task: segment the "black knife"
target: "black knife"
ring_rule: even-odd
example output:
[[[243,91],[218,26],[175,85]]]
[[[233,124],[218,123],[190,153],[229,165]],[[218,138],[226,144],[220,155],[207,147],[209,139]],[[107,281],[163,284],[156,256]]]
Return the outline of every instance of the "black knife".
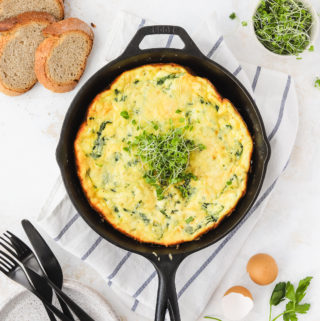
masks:
[[[49,279],[60,289],[62,289],[63,281],[63,275],[61,267],[56,257],[40,234],[31,223],[30,221],[26,220],[22,220],[22,225],[33,247],[37,257],[44,271]],[[74,320],[73,316],[68,307],[58,295],[59,303],[62,309],[64,314],[72,320]]]

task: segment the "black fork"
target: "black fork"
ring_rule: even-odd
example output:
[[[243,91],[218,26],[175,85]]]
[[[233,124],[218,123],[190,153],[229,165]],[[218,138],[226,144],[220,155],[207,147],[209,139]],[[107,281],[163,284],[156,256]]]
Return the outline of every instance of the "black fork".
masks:
[[[65,294],[45,275],[41,276],[32,269],[28,268],[30,267],[19,259],[23,257],[25,261],[33,257],[36,261],[38,265],[39,263],[33,253],[29,247],[22,241],[12,233],[7,231],[4,235],[8,240],[7,241],[4,237],[0,237],[6,244],[0,241],[0,245],[1,245],[14,257],[20,262],[23,267],[23,271],[30,280],[36,289],[36,290],[40,292],[43,298],[42,290],[47,292],[53,289],[59,298],[63,301],[66,306],[68,306],[81,321],[94,321],[87,313]],[[64,312],[63,316],[69,320],[74,321],[74,318],[70,316]],[[21,254],[14,253],[13,249]],[[46,303],[52,301],[45,299]],[[43,287],[44,283],[47,286]],[[31,252],[31,255],[28,253]],[[51,309],[48,310],[52,311]],[[52,297],[52,291],[51,294]]]
[[[25,265],[31,268],[43,276],[43,273],[34,255],[29,247],[21,240],[8,231],[2,235],[4,236],[0,236],[0,245],[10,253],[14,257],[19,261]],[[52,302],[53,292],[50,287],[44,287],[46,288],[37,289],[42,296],[50,303]],[[44,305],[50,321],[56,321],[54,314]]]
[[[16,236],[9,231],[5,232],[2,238],[0,235],[0,244],[12,255],[19,261],[40,275],[43,276],[47,274],[44,270],[42,266],[28,245],[24,243],[21,239]],[[70,319],[74,320],[73,316],[68,307],[61,299],[58,295],[58,300],[64,314],[70,318]],[[48,315],[51,321],[56,320],[50,311],[49,311]],[[52,302],[52,289],[51,291],[51,299],[49,296],[49,292],[47,298],[49,302]],[[62,287],[62,282],[57,286],[60,288]],[[43,293],[44,297],[46,295]]]
[[[27,273],[23,270],[19,264],[15,259],[4,252],[0,250],[0,271],[13,280],[23,286],[41,300],[42,302],[49,311],[54,314],[63,321],[73,321],[66,316],[49,302],[41,293],[41,291],[48,291],[52,290],[45,280],[41,278],[41,279],[36,282],[32,282],[33,277],[32,273],[37,274],[31,270]],[[29,272],[33,272],[30,274]]]

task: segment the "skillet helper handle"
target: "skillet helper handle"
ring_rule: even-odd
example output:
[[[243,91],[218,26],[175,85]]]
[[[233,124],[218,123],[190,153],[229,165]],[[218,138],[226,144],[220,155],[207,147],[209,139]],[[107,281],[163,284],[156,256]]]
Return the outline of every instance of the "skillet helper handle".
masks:
[[[146,36],[151,35],[158,35],[162,34],[175,35],[179,36],[185,46],[181,49],[174,49],[180,51],[185,51],[186,53],[191,54],[198,56],[203,56],[203,55],[197,46],[186,31],[185,29],[179,26],[165,25],[154,25],[152,26],[146,26],[139,29],[134,36],[125,50],[121,57],[132,56],[141,53],[145,51],[144,49],[140,49],[139,45]]]
[[[181,321],[177,294],[175,284],[175,278],[176,272],[180,264],[184,257],[177,255],[171,259],[167,256],[158,256],[159,260],[153,260],[153,263],[157,271],[159,280],[157,300],[156,307],[155,317],[155,321],[164,321],[167,309],[168,309],[171,321]]]

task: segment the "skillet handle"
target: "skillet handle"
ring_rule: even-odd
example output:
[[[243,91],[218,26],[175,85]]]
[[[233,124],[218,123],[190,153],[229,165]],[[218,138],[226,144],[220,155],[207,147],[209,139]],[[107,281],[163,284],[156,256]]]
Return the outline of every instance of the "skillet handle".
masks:
[[[165,319],[166,310],[169,309],[170,321],[181,321],[177,294],[175,284],[175,278],[176,272],[180,264],[184,258],[184,256],[174,255],[171,260],[168,255],[158,257],[160,260],[153,259],[152,262],[157,270],[159,281],[157,299],[155,317],[155,321],[164,321]]]
[[[141,53],[151,49],[140,49],[139,45],[142,41],[147,35],[158,35],[163,34],[176,35],[180,37],[184,44],[184,48],[180,49],[174,49],[176,50],[185,52],[189,54],[192,54],[196,56],[203,56],[203,55],[197,46],[186,31],[185,29],[179,26],[165,25],[155,25],[151,26],[146,26],[139,29],[136,33],[123,53],[121,57],[128,56],[133,56]]]

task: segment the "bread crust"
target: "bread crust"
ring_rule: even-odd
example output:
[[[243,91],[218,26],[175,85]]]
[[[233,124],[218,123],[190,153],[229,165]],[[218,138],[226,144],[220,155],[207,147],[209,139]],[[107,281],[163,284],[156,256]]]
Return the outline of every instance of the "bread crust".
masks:
[[[90,199],[88,190],[85,186],[81,173],[81,153],[77,143],[82,133],[85,129],[87,122],[87,115],[84,121],[79,128],[74,143],[74,147],[75,161],[78,175],[81,186],[89,204],[102,218],[115,229],[139,242],[167,246],[174,246],[182,243],[194,241],[200,238],[201,236],[218,227],[224,219],[232,214],[241,198],[245,195],[247,189],[248,175],[251,166],[249,164],[249,169],[246,176],[245,186],[233,208],[232,208],[222,216],[212,225],[193,234],[192,239],[187,241],[181,240],[168,242],[160,241],[161,242],[153,241],[146,241],[141,238],[132,235],[127,231],[121,228],[115,224],[109,219],[105,208],[103,209],[97,204]],[[216,95],[217,99],[222,103],[229,102],[230,104],[243,121],[247,135],[252,138],[247,126],[239,112],[231,102],[227,99],[222,97],[213,84],[207,79],[205,79],[209,86],[211,86]],[[153,64],[147,64],[143,67],[152,66],[158,66],[169,65],[175,67],[182,67],[190,74],[196,76],[196,74],[189,68],[173,63],[155,63]],[[113,84],[117,82],[120,77],[129,72],[135,69],[141,68],[141,66],[125,71],[113,80],[111,84],[105,89],[107,90],[111,88]],[[86,115],[88,114],[95,104],[95,103],[103,92],[95,97],[88,108]],[[250,152],[249,159],[251,159],[254,146],[253,143]]]
[[[64,17],[64,1],[62,0],[55,0],[59,7],[59,17],[58,15],[57,19],[62,20]],[[14,19],[19,16],[25,14],[29,14],[30,12],[35,13],[46,13],[50,15],[49,13],[42,11],[32,11],[28,12],[25,12],[18,15],[14,16],[10,18],[5,19],[1,21],[1,19],[0,18],[0,23],[1,23],[10,19]],[[4,0],[0,0],[0,5],[1,3]],[[56,18],[55,19],[56,21]]]
[[[46,38],[39,46],[36,51],[35,58],[35,72],[38,79],[41,84],[48,89],[54,92],[61,93],[70,91],[75,88],[85,69],[87,60],[92,48],[94,36],[92,29],[84,22],[76,18],[68,18],[68,19],[54,23],[46,27],[43,31],[43,33]],[[84,61],[82,71],[77,79],[68,83],[60,84],[51,79],[48,68],[48,62],[55,47],[59,46],[61,38],[71,34],[78,33],[84,35],[90,41],[90,49]]]
[[[49,24],[56,21],[54,17],[48,13],[40,12],[26,12],[14,17],[6,19],[0,22],[0,58],[6,45],[14,36],[17,29],[22,27],[28,24],[37,22]],[[7,87],[0,78],[0,91],[7,95],[12,96],[16,96],[24,93],[31,89],[35,85],[36,81],[30,86],[24,90],[20,90]]]

